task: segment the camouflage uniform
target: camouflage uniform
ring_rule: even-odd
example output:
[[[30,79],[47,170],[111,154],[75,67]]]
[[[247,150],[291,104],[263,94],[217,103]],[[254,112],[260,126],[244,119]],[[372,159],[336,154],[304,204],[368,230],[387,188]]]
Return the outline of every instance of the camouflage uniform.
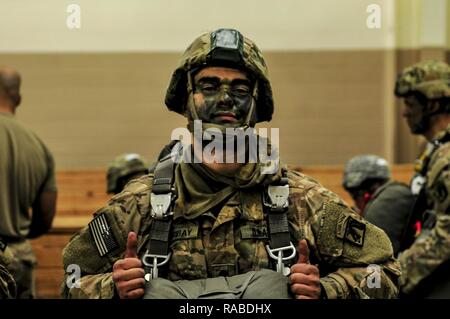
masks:
[[[425,196],[427,206],[435,217],[435,223],[423,232],[410,248],[401,254],[399,258],[402,267],[401,288],[403,293],[418,296],[446,298],[450,298],[450,278],[448,270],[450,266],[450,198],[449,194],[450,188],[450,124],[447,129],[437,134],[434,139],[429,142],[426,149],[416,162],[415,170],[424,181],[421,190]],[[404,70],[400,75],[397,82],[396,92],[397,96],[403,97],[415,92],[420,93],[430,100],[450,97],[450,69],[448,65],[442,62],[430,61],[425,61]],[[415,184],[413,179],[412,187]],[[448,109],[443,112],[448,113]]]
[[[281,179],[280,172],[263,175],[252,175],[260,171],[259,164],[246,163],[236,174],[232,184],[225,185],[215,178],[201,173],[201,164],[182,163],[176,165],[174,187],[177,198],[174,203],[172,233],[169,244],[172,255],[169,261],[160,271],[160,277],[149,284],[158,286],[161,278],[167,279],[176,284],[169,288],[178,295],[182,295],[184,287],[196,280],[211,279],[218,284],[226,277],[229,281],[242,280],[234,276],[243,275],[247,278],[249,287],[253,285],[255,277],[264,276],[261,271],[274,268],[265,247],[268,242],[268,227],[261,196],[267,181]],[[336,195],[305,175],[288,170],[289,194],[289,209],[287,213],[290,238],[294,245],[304,238],[310,247],[310,262],[318,265],[321,275],[322,296],[329,298],[365,298],[369,297],[390,298],[397,296],[397,281],[400,274],[398,262],[393,258],[391,244],[384,232],[359,217]],[[154,175],[151,173],[129,183],[121,193],[114,196],[106,206],[95,213],[95,220],[102,220],[105,230],[98,230],[107,237],[109,247],[100,252],[88,226],[74,236],[63,251],[63,267],[77,263],[81,269],[80,288],[70,288],[64,283],[62,287],[63,296],[69,298],[114,298],[115,286],[112,279],[112,268],[115,261],[124,257],[127,235],[131,231],[136,232],[138,237],[137,255],[141,258],[145,252],[149,238],[149,229],[155,221],[151,215],[152,206],[150,202]],[[208,33],[196,39],[186,51],[179,66],[173,75],[166,97],[166,104],[170,110],[183,114],[192,106],[192,87],[187,84],[192,81],[190,71],[211,64],[210,60],[215,53],[211,47],[217,33]],[[253,94],[253,101],[256,105],[256,122],[271,120],[273,109],[272,94],[265,63],[260,51],[251,40],[241,37],[235,43],[229,32],[225,38],[228,52],[235,53],[231,48],[242,45],[240,65],[236,68],[246,70],[255,80],[258,94]],[[371,283],[374,276],[379,279],[375,288]],[[288,290],[286,278],[279,284]],[[197,297],[199,293],[194,292],[186,297]],[[232,35],[241,34],[232,29]],[[229,286],[232,290],[235,285],[229,282]],[[253,126],[247,119],[245,125]]]
[[[302,238],[308,239],[311,263],[317,263],[322,274],[321,283],[327,298],[361,298],[370,297],[391,298],[397,295],[397,278],[400,274],[398,264],[392,256],[392,246],[383,231],[365,221],[347,207],[338,196],[324,188],[307,176],[294,172],[289,172],[290,198],[289,220],[292,238],[296,242]],[[186,219],[175,206],[174,237],[171,243],[172,257],[169,263],[167,278],[171,280],[212,278],[224,273],[230,276],[269,267],[269,261],[265,247],[267,240],[266,224],[262,208],[259,188],[249,192],[238,192],[223,205],[218,216],[208,212],[194,219]],[[117,239],[119,248],[104,257],[100,257],[88,228],[75,235],[63,251],[64,266],[71,264],[79,264],[82,270],[81,287],[69,289],[64,284],[63,291],[64,297],[77,298],[112,298],[114,294],[114,284],[112,280],[112,267],[115,261],[124,256],[127,233],[134,230],[138,235],[138,255],[142,257],[148,237],[148,231],[151,221],[149,204],[152,181],[152,174],[130,182],[122,193],[113,197],[106,207],[99,210],[96,214],[105,214]],[[372,263],[381,266],[381,288],[368,288],[367,279],[370,273],[366,267]],[[360,236],[356,240],[348,230],[355,224],[362,225]],[[257,234],[242,238],[241,234],[253,229],[261,229]]]
[[[8,243],[8,248],[11,250],[13,258],[8,266],[8,269],[14,277],[16,283],[18,295],[17,297],[21,299],[31,299],[35,298],[35,274],[33,270],[37,263],[36,257],[32,249],[31,242],[27,239],[22,241]]]
[[[8,299],[15,298],[16,294],[16,286],[15,282],[13,278],[9,272],[6,267],[10,264],[13,257],[11,252],[7,246],[0,240],[0,299]]]

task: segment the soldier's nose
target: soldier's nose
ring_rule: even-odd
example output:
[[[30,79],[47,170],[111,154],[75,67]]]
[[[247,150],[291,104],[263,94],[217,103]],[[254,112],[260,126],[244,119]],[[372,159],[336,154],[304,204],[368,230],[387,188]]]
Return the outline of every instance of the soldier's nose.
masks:
[[[220,102],[220,104],[227,106],[232,106],[233,102],[233,101],[228,91],[226,90],[222,90],[219,102]]]

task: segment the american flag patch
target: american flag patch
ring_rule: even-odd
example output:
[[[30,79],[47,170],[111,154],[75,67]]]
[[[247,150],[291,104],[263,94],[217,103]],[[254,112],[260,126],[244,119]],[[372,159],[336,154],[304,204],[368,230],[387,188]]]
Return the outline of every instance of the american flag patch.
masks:
[[[118,247],[117,241],[114,236],[104,213],[97,215],[89,224],[89,228],[93,238],[98,251],[101,257],[105,255],[113,250]]]

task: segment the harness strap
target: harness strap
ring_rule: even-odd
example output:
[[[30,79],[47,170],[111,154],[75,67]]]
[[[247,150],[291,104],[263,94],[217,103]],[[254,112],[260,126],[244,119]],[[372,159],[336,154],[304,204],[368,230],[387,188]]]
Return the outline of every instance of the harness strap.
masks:
[[[157,163],[154,173],[153,186],[151,196],[151,215],[153,219],[150,229],[149,239],[146,251],[142,258],[146,273],[145,277],[147,281],[151,279],[158,278],[158,268],[168,263],[171,257],[170,248],[170,239],[172,227],[173,215],[172,209],[175,197],[173,183],[174,185],[174,173],[176,164],[171,154],[168,154]],[[289,188],[286,170],[283,170],[283,177],[275,184],[268,185],[263,197],[263,202],[267,218],[269,233],[269,243],[266,247],[269,257],[276,261],[276,268],[278,272],[286,276],[290,273],[290,267],[296,255],[296,249],[292,243],[289,230],[287,213],[288,209]]]
[[[276,261],[276,271],[286,276],[290,274],[290,266],[296,254],[296,249],[292,243],[288,225],[288,220],[287,216],[289,200],[289,188],[287,176],[286,177],[287,172],[283,170],[283,176],[277,184],[272,184],[267,187],[263,203],[265,208],[269,231],[269,245],[265,246],[270,257]]]
[[[175,197],[173,185],[174,181],[175,162],[173,159],[172,154],[168,154],[158,162],[155,169],[151,197],[151,215],[153,218],[150,230],[149,239],[146,251],[141,260],[145,266],[146,280],[154,279],[158,278],[158,268],[169,262],[171,256],[169,244],[172,226],[173,214],[172,210]]]

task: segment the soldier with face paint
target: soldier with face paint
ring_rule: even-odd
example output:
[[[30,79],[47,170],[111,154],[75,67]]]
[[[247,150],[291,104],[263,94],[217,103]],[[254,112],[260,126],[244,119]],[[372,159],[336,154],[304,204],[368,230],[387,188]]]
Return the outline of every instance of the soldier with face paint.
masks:
[[[74,298],[288,298],[306,299],[329,298],[394,298],[397,294],[397,279],[400,274],[388,237],[379,229],[358,216],[336,195],[305,175],[276,166],[274,171],[268,172],[264,169],[272,163],[262,161],[222,162],[220,152],[212,152],[200,162],[173,161],[179,150],[174,146],[175,151],[159,159],[154,172],[131,182],[104,207],[96,212],[93,222],[70,240],[63,253],[64,266],[74,263],[81,266],[81,287],[72,289],[63,284],[63,297]],[[212,131],[221,133],[224,140],[230,141],[230,129],[244,130],[253,128],[256,123],[271,120],[274,107],[267,66],[256,44],[234,29],[220,29],[200,36],[187,48],[170,82],[165,101],[168,108],[187,117],[189,131],[194,132],[197,123],[202,133]],[[250,153],[252,145],[249,141],[236,151]],[[369,282],[374,276],[378,277],[376,288]]]

